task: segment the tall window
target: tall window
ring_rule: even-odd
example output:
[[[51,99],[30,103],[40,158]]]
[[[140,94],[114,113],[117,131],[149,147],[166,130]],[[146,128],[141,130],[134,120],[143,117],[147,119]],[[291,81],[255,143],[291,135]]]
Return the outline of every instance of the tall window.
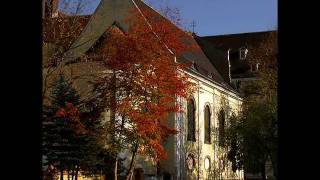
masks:
[[[194,101],[193,99],[189,99],[188,101],[187,108],[188,124],[187,140],[191,141],[195,141],[195,106]]]
[[[211,121],[210,123],[211,116],[210,109],[208,105],[205,108],[205,120],[204,118],[205,125],[204,123],[205,127],[205,143],[210,144],[211,142]]]
[[[225,113],[223,109],[221,110],[220,111],[218,116],[219,128],[219,145],[222,146],[224,145],[225,139]]]

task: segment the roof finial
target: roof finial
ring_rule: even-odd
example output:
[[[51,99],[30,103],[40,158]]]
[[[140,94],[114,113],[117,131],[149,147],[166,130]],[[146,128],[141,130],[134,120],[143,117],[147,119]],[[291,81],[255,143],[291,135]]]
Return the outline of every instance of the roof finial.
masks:
[[[194,19],[191,24],[192,28],[192,34],[195,34],[195,30],[194,32],[196,25],[196,21]]]

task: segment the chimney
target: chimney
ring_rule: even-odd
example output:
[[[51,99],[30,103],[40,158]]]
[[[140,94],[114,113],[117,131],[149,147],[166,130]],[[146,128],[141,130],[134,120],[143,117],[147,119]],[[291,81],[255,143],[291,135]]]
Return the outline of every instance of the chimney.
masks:
[[[55,18],[58,14],[59,0],[52,0],[52,16],[55,16]]]
[[[49,18],[56,17],[58,14],[58,10],[59,0],[42,0],[42,7],[43,9],[42,14],[44,18]]]

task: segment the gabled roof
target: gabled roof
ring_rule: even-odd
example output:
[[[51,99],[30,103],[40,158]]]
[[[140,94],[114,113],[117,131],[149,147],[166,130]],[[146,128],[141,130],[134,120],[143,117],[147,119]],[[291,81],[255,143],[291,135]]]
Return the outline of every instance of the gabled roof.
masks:
[[[192,36],[192,35],[187,33],[179,28],[170,21],[164,17],[156,11],[147,5],[143,2],[139,0],[135,1],[140,9],[148,10],[148,16],[146,16],[147,20],[149,21],[151,25],[157,23],[155,22],[151,22],[157,20],[158,17],[162,20],[166,21],[176,31],[177,31],[181,32],[182,36],[181,42],[185,43],[192,46],[192,50],[190,51],[185,51],[181,56],[177,57],[180,62],[194,62],[197,67],[196,69],[197,73],[199,73],[205,77],[206,77],[213,80],[218,83],[219,83],[229,87],[227,88],[232,88],[232,87],[228,85],[229,81],[224,79],[220,73],[204,53],[201,48],[197,42]]]
[[[129,26],[127,22],[126,23],[126,18],[129,16],[133,9],[136,9],[134,1],[130,0],[123,0],[119,1],[111,0],[101,0],[100,3],[91,17],[88,23],[82,32],[79,37],[73,44],[70,49],[66,54],[66,59],[74,59],[79,57],[85,54],[87,50],[91,48],[94,44],[104,33],[115,21],[120,24],[123,29],[127,30]]]
[[[74,59],[79,57],[85,54],[105,32],[108,28],[116,22],[118,26],[122,29],[126,31],[130,25],[126,20],[130,13],[133,13],[133,10],[141,14],[146,20],[147,24],[152,28],[152,25],[157,18],[164,20],[169,24],[170,24],[170,28],[176,29],[177,31],[181,31],[184,37],[183,36],[180,42],[195,46],[194,50],[185,52],[180,56],[176,58],[182,62],[194,62],[198,66],[198,70],[194,70],[190,69],[190,71],[196,71],[196,73],[200,74],[204,77],[221,85],[230,90],[234,89],[224,79],[207,57],[203,52],[201,48],[193,38],[182,30],[177,27],[172,23],[150,7],[140,0],[121,0],[117,1],[111,0],[102,0],[94,13],[91,17],[88,23],[82,32],[79,37],[72,45],[70,49],[66,54],[66,61]],[[142,9],[148,11],[148,15],[144,15]]]

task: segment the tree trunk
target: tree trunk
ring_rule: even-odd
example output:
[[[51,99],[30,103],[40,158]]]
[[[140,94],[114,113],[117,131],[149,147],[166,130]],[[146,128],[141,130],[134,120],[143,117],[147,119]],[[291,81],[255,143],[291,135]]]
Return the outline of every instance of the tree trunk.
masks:
[[[134,172],[133,174],[133,170],[130,176],[130,180],[132,180]]]
[[[133,172],[134,167],[134,163],[136,155],[137,150],[138,148],[138,146],[137,143],[132,152],[132,157],[129,168],[128,173],[126,179],[127,180],[131,180]]]
[[[264,162],[262,166],[261,164],[261,170],[262,180],[266,180],[266,173],[265,168],[265,164]]]
[[[117,180],[117,171],[118,161],[116,157],[115,162],[114,175],[114,180]]]
[[[75,180],[79,180],[78,179],[79,165],[78,167],[77,165],[75,175]]]
[[[112,79],[111,100],[111,112],[110,116],[111,124],[110,122],[111,135],[112,143],[111,141],[113,148],[111,149],[115,148],[116,144],[115,133],[116,135],[115,131],[116,117],[117,101],[116,94],[117,90],[116,81],[116,73],[114,69],[113,71]],[[114,168],[114,180],[117,180],[118,178],[118,163],[117,152],[116,154]]]
[[[63,180],[63,170],[60,170],[60,180]]]
[[[71,174],[71,180],[74,180],[74,174],[75,176],[74,169],[72,169]]]
[[[67,171],[67,179],[70,180],[70,171]]]

